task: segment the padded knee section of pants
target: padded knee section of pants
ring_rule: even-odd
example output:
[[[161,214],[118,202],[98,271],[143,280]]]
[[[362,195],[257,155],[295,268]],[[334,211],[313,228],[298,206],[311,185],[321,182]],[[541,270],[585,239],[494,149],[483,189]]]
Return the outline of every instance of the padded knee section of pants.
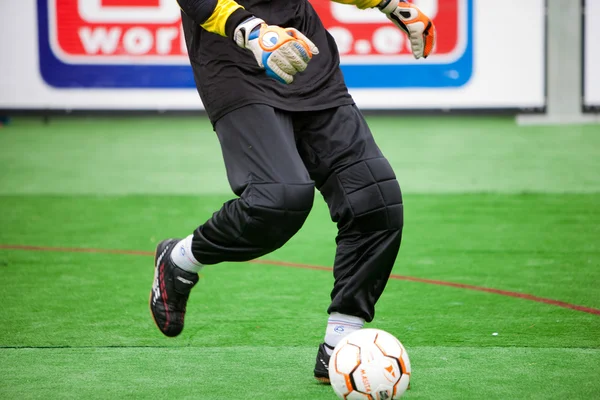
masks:
[[[247,241],[260,246],[267,250],[273,250],[282,246],[301,228],[312,208],[314,197],[314,183],[298,184],[266,183],[251,183],[246,189],[242,195],[247,207],[246,214],[246,224],[242,233],[243,238]]]
[[[358,162],[338,171],[331,175],[320,190],[328,201],[333,220],[337,222],[341,233],[348,231],[362,233],[383,230],[398,230],[403,228],[403,208],[401,191],[392,168],[386,158],[376,158]]]

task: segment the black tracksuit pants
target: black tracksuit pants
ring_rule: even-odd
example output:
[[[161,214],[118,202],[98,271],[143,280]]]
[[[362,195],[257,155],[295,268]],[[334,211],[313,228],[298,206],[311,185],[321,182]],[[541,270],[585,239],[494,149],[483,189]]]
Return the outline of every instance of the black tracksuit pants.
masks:
[[[215,127],[221,145],[229,181],[234,193],[240,197],[226,203],[205,223],[195,230],[192,245],[194,257],[203,264],[213,264],[225,261],[244,261],[256,258],[273,251],[287,242],[302,226],[312,207],[315,187],[319,190],[329,207],[332,220],[338,224],[337,248],[334,266],[335,281],[328,313],[337,312],[372,320],[374,316],[374,306],[382,293],[389,277],[400,246],[403,222],[403,209],[401,192],[392,168],[377,146],[363,117],[355,106],[343,106],[322,111],[300,112],[282,111],[266,105],[255,104],[243,107],[227,114],[216,122]]]

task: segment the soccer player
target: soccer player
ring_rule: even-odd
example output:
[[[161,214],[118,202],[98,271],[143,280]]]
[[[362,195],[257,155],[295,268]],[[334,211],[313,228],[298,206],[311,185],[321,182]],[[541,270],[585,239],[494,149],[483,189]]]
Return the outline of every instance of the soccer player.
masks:
[[[184,239],[167,239],[157,245],[155,260],[155,275],[150,297],[150,308],[157,326],[166,336],[176,336],[182,331],[188,296],[198,280],[198,272],[203,266],[228,261],[246,261],[265,255],[284,245],[302,226],[312,207],[315,186],[328,204],[332,219],[338,225],[337,248],[333,269],[335,281],[328,310],[329,317],[324,340],[318,349],[314,377],[323,382],[329,382],[327,366],[332,350],[342,337],[362,327],[373,319],[375,305],[385,287],[400,247],[403,222],[403,206],[400,188],[392,168],[376,144],[365,121],[348,92],[339,65],[339,54],[333,38],[325,29],[308,0],[178,0],[182,13],[183,27],[189,55],[199,93],[220,142],[230,186],[237,197],[225,203],[213,216]],[[363,9],[377,7],[408,35],[415,58],[428,57],[434,45],[435,30],[429,18],[413,5],[395,0],[334,0]],[[390,80],[411,78],[390,76]]]

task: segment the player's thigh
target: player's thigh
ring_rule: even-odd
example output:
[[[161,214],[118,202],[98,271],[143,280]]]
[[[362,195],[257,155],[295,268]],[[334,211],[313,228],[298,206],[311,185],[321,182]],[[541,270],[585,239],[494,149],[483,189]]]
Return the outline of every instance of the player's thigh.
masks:
[[[332,218],[340,228],[341,233],[363,233],[401,228],[403,223],[403,211],[401,191],[392,167],[379,149],[367,124],[362,115],[355,106],[345,106],[314,113],[306,113],[295,119],[297,146],[312,179],[328,204]]]
[[[230,185],[236,194],[240,195],[248,184],[252,182],[267,182],[291,184],[302,184],[312,182],[296,147],[292,120],[289,114],[265,105],[256,104],[246,106],[235,110],[227,114],[218,120],[215,127],[220,143]]]
[[[315,112],[297,114],[294,119],[294,127],[296,135],[298,150],[311,177],[315,180],[317,187],[321,186],[330,175],[360,161],[383,158],[383,154],[377,145],[370,130],[363,116],[355,105],[351,105]]]

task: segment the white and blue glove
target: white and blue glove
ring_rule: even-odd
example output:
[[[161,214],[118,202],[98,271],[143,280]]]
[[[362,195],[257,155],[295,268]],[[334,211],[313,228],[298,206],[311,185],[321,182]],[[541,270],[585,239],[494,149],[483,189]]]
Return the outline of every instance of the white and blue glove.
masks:
[[[252,51],[259,66],[265,69],[267,75],[282,83],[289,84],[293,82],[295,74],[305,70],[313,56],[319,52],[315,44],[304,35],[294,28],[283,28],[276,26],[269,26],[262,19],[254,17],[243,22],[235,28],[234,39],[238,46]]]

